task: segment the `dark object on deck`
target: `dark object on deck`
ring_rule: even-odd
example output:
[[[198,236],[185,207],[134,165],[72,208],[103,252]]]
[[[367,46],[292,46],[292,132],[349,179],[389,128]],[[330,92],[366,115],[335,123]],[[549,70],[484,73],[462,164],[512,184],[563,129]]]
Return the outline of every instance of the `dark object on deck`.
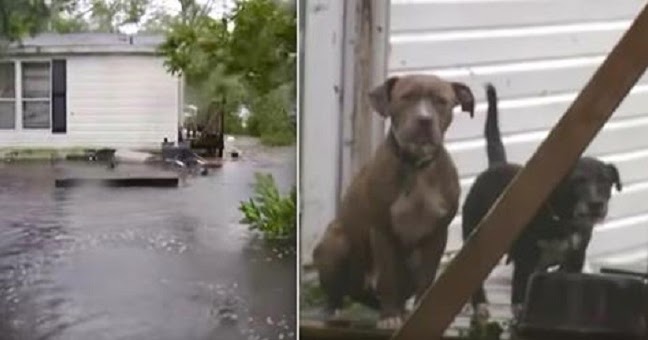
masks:
[[[111,178],[73,178],[57,179],[55,182],[55,187],[66,188],[85,186],[121,187],[177,187],[179,182],[178,177],[169,176],[167,177],[133,177]]]
[[[217,112],[213,105],[209,110],[214,114],[210,114],[209,118],[206,124],[199,128],[200,133],[198,137],[190,140],[190,145],[192,149],[205,151],[204,155],[207,157],[211,157],[216,156],[222,159],[224,148],[224,112]]]
[[[592,339],[645,339],[648,334],[645,318],[648,288],[645,280],[627,275],[610,275],[555,272],[551,273],[538,273],[533,276],[527,290],[527,304],[516,333],[526,339],[581,338]]]
[[[90,160],[93,161],[102,163],[106,164],[109,169],[114,169],[117,163],[115,156],[116,149],[104,148],[90,152]]]
[[[235,150],[231,152],[231,157],[235,159],[237,159],[239,156],[239,152]]]
[[[84,150],[84,154],[81,155],[77,154],[71,154],[66,156],[67,161],[68,160],[95,161],[104,162],[109,161],[115,158],[116,149],[104,148],[102,149],[88,149]]]
[[[174,164],[183,168],[195,169],[199,169],[201,175],[207,175],[208,171],[207,162],[193,151],[191,149],[186,143],[181,143],[177,146],[165,140],[162,144],[162,157],[164,162]]]
[[[205,156],[211,157],[212,156],[223,157],[224,139],[222,133],[212,133],[204,132],[196,139],[191,140],[191,148],[194,149],[205,150]]]
[[[115,149],[107,148],[101,148],[103,149],[93,150],[86,150],[86,153],[91,161],[104,162],[109,162],[114,160],[116,151]]]
[[[115,154],[117,150],[110,148],[103,148],[101,149],[86,149],[83,155],[67,155],[65,160],[76,161],[89,161],[103,163],[107,165],[109,169],[114,169],[117,164]]]

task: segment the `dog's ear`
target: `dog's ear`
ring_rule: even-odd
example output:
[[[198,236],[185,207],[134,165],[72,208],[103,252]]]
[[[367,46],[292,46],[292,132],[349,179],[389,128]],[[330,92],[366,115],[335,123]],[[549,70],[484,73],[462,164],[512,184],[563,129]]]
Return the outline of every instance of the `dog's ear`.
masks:
[[[607,163],[606,168],[610,175],[612,180],[615,185],[616,190],[620,192],[622,189],[622,185],[620,177],[619,172],[616,166],[612,164],[608,164]]]
[[[457,82],[453,82],[452,86],[459,104],[461,104],[461,109],[465,112],[469,112],[471,118],[474,117],[475,100],[472,92],[468,86],[462,83]]]
[[[375,88],[369,92],[369,100],[371,105],[374,110],[382,116],[385,117],[389,116],[389,105],[391,98],[391,93],[395,83],[398,79],[398,77],[394,76],[389,78],[380,85]]]

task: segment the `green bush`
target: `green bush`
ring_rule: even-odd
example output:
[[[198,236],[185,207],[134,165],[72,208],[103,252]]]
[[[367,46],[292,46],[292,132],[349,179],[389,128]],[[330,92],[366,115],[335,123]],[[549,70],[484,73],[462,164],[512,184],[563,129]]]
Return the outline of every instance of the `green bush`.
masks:
[[[269,174],[261,174],[257,173],[255,176],[256,181],[254,185],[255,196],[247,201],[241,202],[239,209],[244,215],[242,222],[248,224],[250,229],[261,232],[265,239],[272,242],[279,243],[294,247],[296,244],[297,213],[296,208],[296,189],[294,186],[287,196],[282,196],[279,192],[273,177]]]

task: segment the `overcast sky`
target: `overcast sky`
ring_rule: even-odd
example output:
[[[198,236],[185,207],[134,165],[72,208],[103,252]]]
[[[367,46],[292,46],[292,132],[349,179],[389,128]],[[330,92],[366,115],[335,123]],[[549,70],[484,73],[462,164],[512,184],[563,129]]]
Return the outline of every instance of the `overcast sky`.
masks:
[[[224,8],[231,9],[234,5],[234,0],[197,0],[197,2],[203,4],[208,3],[212,4],[212,15],[216,16],[220,16],[222,13]],[[180,12],[180,4],[178,0],[153,0],[156,4],[163,7],[170,12],[175,13]]]

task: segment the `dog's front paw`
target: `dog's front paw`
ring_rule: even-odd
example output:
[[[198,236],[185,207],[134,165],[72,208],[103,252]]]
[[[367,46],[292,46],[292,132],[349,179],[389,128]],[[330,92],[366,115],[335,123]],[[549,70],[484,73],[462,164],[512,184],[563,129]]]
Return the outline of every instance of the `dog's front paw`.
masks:
[[[403,322],[403,321],[402,317],[398,316],[390,316],[392,317],[387,317],[380,319],[377,323],[376,327],[379,329],[396,329],[400,328]]]

